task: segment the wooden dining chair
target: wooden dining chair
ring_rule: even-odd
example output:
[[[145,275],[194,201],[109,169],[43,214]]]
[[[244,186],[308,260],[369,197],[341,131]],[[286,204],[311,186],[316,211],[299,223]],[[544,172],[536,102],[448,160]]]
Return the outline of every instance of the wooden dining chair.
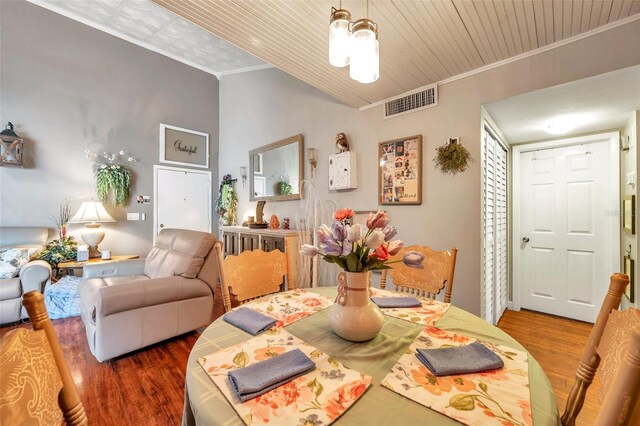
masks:
[[[617,273],[612,275],[608,292],[605,298],[584,350],[576,372],[575,382],[570,392],[561,421],[563,426],[574,426],[583,405],[587,391],[597,371],[602,382],[601,397],[602,405],[594,425],[623,425],[640,424],[640,410],[638,401],[640,394],[640,311],[634,308],[630,308],[623,312],[618,311],[623,292],[629,283],[629,279],[627,275]]]
[[[395,256],[390,256],[390,260],[401,260],[408,251],[418,251],[424,255],[424,269],[411,268],[401,263],[393,263],[392,270],[382,270],[381,288],[385,290],[388,271],[397,291],[413,294],[434,299],[441,290],[445,288],[444,302],[450,303],[451,299],[456,263],[457,251],[455,247],[448,251],[436,251],[427,246],[420,246],[415,245],[402,248]]]
[[[0,345],[0,369],[2,376],[0,383],[0,419],[11,419],[12,424],[28,424],[51,425],[55,424],[80,425],[87,425],[88,421],[80,398],[44,303],[43,295],[37,291],[30,291],[23,296],[23,302],[32,324],[33,330],[21,328],[11,331],[4,336]]]
[[[218,240],[214,245],[217,254],[222,300],[226,312],[239,305],[268,294],[278,292],[283,281],[287,276],[287,256],[279,250],[274,250],[267,252],[260,250],[247,250],[237,255],[229,255],[223,259],[222,248],[222,243]],[[288,281],[289,289],[293,289],[295,284]]]

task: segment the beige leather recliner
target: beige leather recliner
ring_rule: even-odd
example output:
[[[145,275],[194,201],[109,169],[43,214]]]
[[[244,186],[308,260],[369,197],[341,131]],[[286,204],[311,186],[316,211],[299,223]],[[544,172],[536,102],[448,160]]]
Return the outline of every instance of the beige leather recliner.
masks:
[[[28,314],[22,305],[22,296],[27,292],[34,290],[44,293],[45,286],[50,283],[52,268],[46,261],[36,260],[28,263],[21,268],[17,277],[4,279],[0,279],[0,324],[15,322],[23,318],[28,318]],[[45,227],[0,227],[0,248],[43,248],[47,241],[49,230]]]
[[[104,361],[190,331],[209,324],[212,319],[214,290],[218,277],[214,235],[202,232],[176,229],[163,229],[157,237],[155,245],[146,259],[140,259],[84,266],[83,279],[78,288],[81,301],[81,314],[86,330],[90,350],[99,361]]]

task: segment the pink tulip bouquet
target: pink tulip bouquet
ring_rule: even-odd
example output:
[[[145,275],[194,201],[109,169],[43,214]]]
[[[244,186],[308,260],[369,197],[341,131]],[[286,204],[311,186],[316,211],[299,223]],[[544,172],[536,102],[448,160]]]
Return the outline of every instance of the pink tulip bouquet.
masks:
[[[399,240],[392,240],[397,233],[396,228],[390,225],[391,219],[385,211],[380,210],[375,213],[370,213],[366,222],[366,229],[359,224],[349,225],[347,221],[355,215],[354,211],[350,209],[339,209],[334,214],[334,221],[330,227],[323,224],[316,232],[319,248],[313,245],[306,244],[302,246],[300,253],[311,257],[319,255],[328,263],[335,263],[346,272],[361,272],[373,270],[391,269],[390,263],[402,262],[407,266],[414,268],[422,269],[424,256],[416,251],[411,251],[405,254],[402,260],[389,261],[389,257],[398,253],[403,246],[403,242]]]

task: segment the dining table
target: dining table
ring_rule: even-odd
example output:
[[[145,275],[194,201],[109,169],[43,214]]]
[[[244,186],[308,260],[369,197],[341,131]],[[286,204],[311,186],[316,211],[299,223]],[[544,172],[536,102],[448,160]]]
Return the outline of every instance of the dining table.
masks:
[[[330,307],[284,327],[286,331],[330,355],[350,368],[373,377],[372,385],[363,396],[335,421],[335,425],[460,425],[457,421],[389,390],[380,384],[421,331],[423,326],[401,319],[384,315],[383,328],[375,338],[366,342],[356,343],[342,339],[332,331],[329,322]],[[244,423],[198,362],[200,358],[255,337],[226,322],[220,317],[208,326],[197,340],[191,351],[187,364],[185,386],[185,400],[182,425],[239,425]],[[506,333],[475,315],[452,305],[435,325],[439,329],[514,348],[526,352],[522,345]],[[558,425],[558,412],[554,392],[546,375],[537,361],[528,353],[528,374],[533,424],[537,426]],[[335,287],[316,287],[304,290],[335,299],[337,291]]]

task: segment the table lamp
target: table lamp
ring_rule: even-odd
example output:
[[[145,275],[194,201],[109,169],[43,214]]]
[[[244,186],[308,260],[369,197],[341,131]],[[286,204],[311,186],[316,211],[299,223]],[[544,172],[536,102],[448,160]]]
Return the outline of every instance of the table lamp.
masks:
[[[104,230],[100,229],[102,222],[117,222],[107,212],[102,202],[89,201],[91,202],[83,202],[75,215],[70,219],[69,223],[85,223],[85,228],[81,235],[82,239],[89,247],[89,258],[102,257],[98,247],[99,243],[104,239],[105,234]]]

